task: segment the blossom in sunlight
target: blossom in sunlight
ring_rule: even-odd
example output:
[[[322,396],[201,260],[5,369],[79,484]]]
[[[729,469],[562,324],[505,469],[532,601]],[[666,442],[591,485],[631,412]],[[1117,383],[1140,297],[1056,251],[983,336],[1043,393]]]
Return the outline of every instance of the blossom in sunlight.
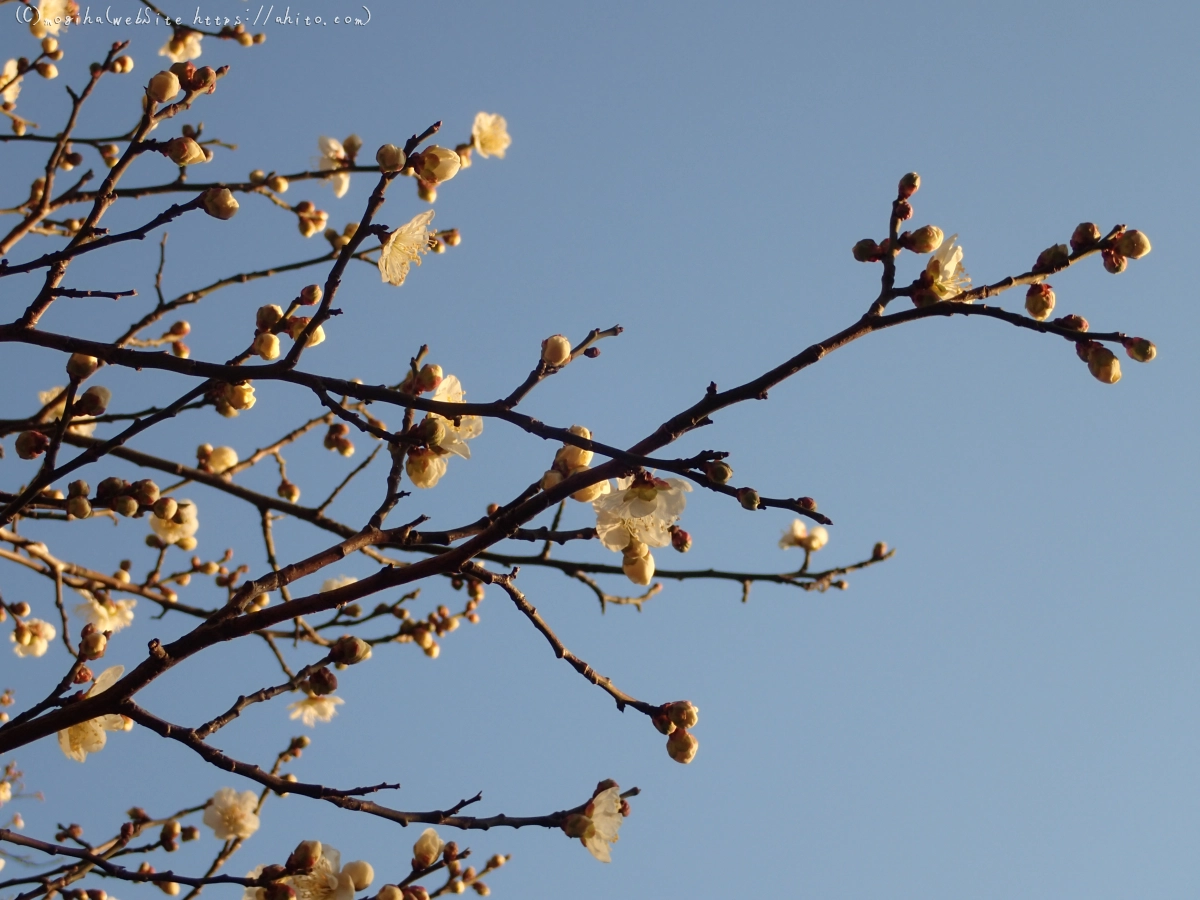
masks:
[[[295,891],[298,900],[353,900],[355,889],[353,874],[342,870],[339,851],[326,845],[322,845],[321,856],[308,874],[292,876],[288,879]]]
[[[128,730],[132,725],[131,721],[120,715],[105,715],[79,723],[58,732],[59,745],[65,755],[70,759],[80,762],[84,762],[88,754],[97,752],[105,747],[107,738],[107,732]],[[84,697],[90,698],[104,692],[117,682],[124,672],[124,666],[113,666],[101,673]]]
[[[58,35],[68,18],[77,19],[79,13],[78,4],[72,0],[41,0],[37,8],[38,14],[30,24],[31,32],[37,37],[42,37],[46,34]]]
[[[17,79],[18,69],[17,59],[10,59],[6,61],[0,76],[0,84],[7,85],[2,92],[2,99],[4,103],[16,104],[21,88],[21,81]]]
[[[611,846],[618,841],[618,832],[623,820],[619,787],[615,785],[597,794],[588,805],[584,814],[590,821],[583,834],[579,835],[581,841],[591,854],[599,861],[606,863],[611,862]]]
[[[437,861],[445,847],[445,843],[434,828],[426,828],[413,845],[413,865],[415,869],[422,869],[427,868]]]
[[[447,469],[446,459],[433,450],[422,448],[414,448],[409,451],[405,466],[406,473],[416,487],[426,489],[434,487],[445,474]]]
[[[148,516],[151,529],[165,544],[173,544],[192,537],[198,529],[198,520],[196,506],[189,500],[182,499],[177,501],[177,509],[173,517],[169,519],[161,519],[157,516]]]
[[[87,601],[75,607],[76,614],[93,625],[100,632],[118,632],[132,623],[134,616],[133,609],[136,605],[136,599],[114,600],[108,599],[104,601],[97,600],[93,595],[85,594]]]
[[[339,169],[351,163],[349,155],[341,142],[336,139],[321,135],[318,141],[318,145],[321,155],[317,167],[319,171],[327,171]],[[336,198],[341,198],[347,193],[350,183],[350,173],[346,171],[338,171],[327,176],[325,180],[331,184]]]
[[[11,800],[13,795],[12,784],[8,781],[0,781],[0,807]]]
[[[382,280],[397,287],[404,283],[412,263],[421,264],[420,255],[428,252],[434,233],[428,226],[434,217],[434,210],[428,210],[419,214],[407,223],[391,233],[382,244],[378,266]]]
[[[828,531],[822,525],[809,530],[801,519],[795,519],[789,529],[784,533],[779,542],[780,548],[785,549],[796,547],[815,552],[825,546],[828,541]]]
[[[300,719],[306,727],[314,727],[317,721],[329,722],[336,713],[336,707],[344,703],[342,699],[332,695],[318,696],[311,694],[300,700],[288,705],[288,709],[292,711],[289,718],[293,720]]]
[[[437,444],[438,450],[457,455],[465,459],[470,459],[470,451],[466,442],[478,436],[483,431],[483,420],[481,416],[465,415],[452,420],[431,412],[426,418],[439,419],[445,430],[445,437],[439,437]],[[430,398],[435,401],[446,403],[465,403],[465,393],[458,378],[453,375],[445,375]]]
[[[215,837],[220,840],[228,840],[234,838],[247,839],[259,829],[260,821],[256,810],[258,803],[258,795],[253,791],[245,791],[239,794],[229,787],[223,787],[216,792],[205,810],[203,818],[204,824],[213,829]]]
[[[44,407],[59,398],[56,402],[45,411],[43,420],[49,422],[56,421],[61,417],[65,407],[65,387],[55,386],[46,391],[37,392],[39,401]],[[88,417],[72,417],[72,423],[69,428],[70,433],[83,436],[91,436],[95,430],[96,424]]]
[[[335,577],[324,580],[320,588],[320,592],[326,592],[355,583],[359,580],[352,576],[344,575],[340,575]]]
[[[474,121],[472,129],[472,141],[475,148],[483,158],[493,156],[504,159],[506,149],[511,145],[511,138],[507,130],[507,123],[504,117],[493,113],[479,112]]]
[[[49,643],[58,635],[55,627],[49,623],[39,619],[28,618],[22,621],[18,622],[10,636],[10,640],[15,644],[14,651],[19,657],[41,657],[48,651]]]
[[[686,493],[691,491],[691,486],[680,478],[662,479],[644,473],[635,478],[618,478],[616,490],[603,495],[592,503],[597,516],[597,534],[604,546],[613,551],[624,551],[635,538],[652,547],[668,546],[671,539],[669,529],[678,519],[686,504]]]
[[[174,63],[185,62],[199,58],[202,52],[201,43],[202,35],[196,31],[180,29],[159,50],[157,55],[167,57]]]
[[[951,299],[971,287],[971,278],[962,267],[963,251],[962,246],[955,246],[957,234],[951,236],[932,254],[925,271],[932,280],[932,289],[941,300]]]

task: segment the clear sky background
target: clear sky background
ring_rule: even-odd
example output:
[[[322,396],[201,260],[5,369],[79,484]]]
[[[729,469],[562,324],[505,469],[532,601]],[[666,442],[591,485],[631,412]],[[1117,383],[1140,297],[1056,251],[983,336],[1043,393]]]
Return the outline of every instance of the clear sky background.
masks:
[[[380,799],[406,809],[442,808],[483,789],[476,813],[541,814],[576,804],[605,776],[642,789],[607,867],[557,832],[499,830],[455,836],[479,856],[512,852],[512,863],[489,881],[496,896],[929,898],[1194,897],[1200,889],[1200,730],[1197,726],[1196,427],[1197,68],[1198,12],[1187,4],[595,4],[373,4],[366,28],[267,26],[267,43],[249,50],[205,37],[203,63],[233,67],[216,92],[181,118],[232,144],[195,178],[240,180],[253,168],[295,171],[313,163],[319,135],[364,137],[364,158],[441,118],[447,144],[466,139],[477,110],[503,113],[514,139],[506,160],[481,160],[440,191],[435,225],[462,229],[463,245],[426,262],[397,290],[364,265],[350,271],[328,342],[305,355],[306,369],[393,383],[420,343],[480,401],[506,394],[532,366],[543,337],[621,323],[627,332],[539,388],[522,408],[553,425],[587,424],[603,442],[628,446],[716,382],[725,389],[856,320],[878,291],[878,267],[853,262],[851,244],[884,235],[898,177],[920,172],[915,219],[957,234],[977,285],[1020,273],[1083,220],[1144,229],[1155,251],[1114,278],[1094,259],[1053,279],[1060,311],[1156,341],[1160,357],[1109,388],[1092,379],[1066,342],[979,318],[919,322],[864,339],[677,445],[679,453],[726,448],[739,481],[772,496],[813,495],[836,523],[818,563],[853,563],[885,539],[898,555],[825,595],[760,585],[743,606],[737,584],[672,583],[644,609],[599,609],[585,586],[528,570],[520,583],[568,646],[630,693],[654,703],[689,697],[701,710],[697,760],[679,767],[643,715],[625,714],[560,661],[498,591],[484,600],[481,624],[449,635],[436,662],[399,645],[341,676],[346,704],[291,771],[341,786],[400,780],[404,790]],[[17,754],[29,785],[47,798],[14,802],[37,837],[70,818],[99,840],[134,803],[160,815],[239,783],[147,733],[132,732],[78,766],[47,740]],[[164,286],[169,297],[224,275],[316,255],[287,214],[251,197],[229,224],[196,215],[171,226]],[[299,839],[317,838],[375,866],[380,882],[404,877],[417,832],[296,797],[267,803],[263,826],[227,869],[234,874],[281,859]],[[547,466],[554,448],[492,421],[437,489],[405,500],[396,515],[450,527],[517,493]],[[82,118],[82,135],[129,129],[165,30],[101,27],[67,33],[59,81],[28,83],[21,104],[51,134],[67,116],[65,94],[114,38],[131,38],[135,72],[106,80]],[[781,572],[798,561],[775,544],[793,517],[695,493],[682,520],[696,544],[686,560],[661,550],[658,564]],[[264,648],[249,643],[192,661],[144,693],[145,706],[192,725],[279,676]],[[58,302],[44,327],[111,339],[151,303],[158,237],[70,269],[70,285],[140,291],[138,299]],[[135,444],[188,462],[201,440],[249,452],[320,409],[303,392],[261,384],[256,409],[232,421],[203,411]],[[222,292],[189,312],[193,357],[223,361],[249,342],[255,309],[319,278],[301,273]],[[148,568],[141,521],[46,527],[46,540],[107,571],[124,555]],[[257,575],[265,567],[254,518],[211,490],[188,489],[200,508],[200,552],[208,558],[232,545]],[[299,730],[280,699],[252,710],[214,741],[234,756],[265,762]],[[62,382],[60,357],[6,345],[1,416],[29,414],[35,391]],[[305,501],[322,495],[354,465],[312,441],[288,456]],[[43,696],[65,666],[61,644],[39,661],[3,654],[0,675],[24,703]],[[288,201],[311,198],[340,226],[359,217],[374,178],[357,174],[343,200],[319,183],[293,186]],[[144,601],[134,626],[112,642],[109,661],[136,665],[150,637],[176,637],[189,622],[152,619]],[[182,379],[104,372],[119,409],[179,395]],[[330,510],[343,521],[365,523],[385,473],[381,464]],[[35,161],[26,146],[5,145],[5,207],[24,199]],[[2,589],[52,619],[48,587],[6,569]],[[156,867],[198,871],[218,848],[208,833]],[[281,524],[281,553],[291,560],[326,544],[329,537]],[[395,227],[424,207],[402,180],[380,218]],[[34,50],[8,5],[0,29],[4,58]],[[164,204],[144,199],[112,214],[112,225],[143,223]],[[24,307],[33,279],[5,279],[6,318]],[[32,475],[8,444],[2,466],[6,490]],[[292,14],[362,14],[349,3],[313,0]],[[170,178],[167,162],[147,160],[129,185]],[[446,586],[431,585],[417,605],[461,601]],[[615,563],[617,556],[592,546],[558,554]],[[52,246],[35,237],[11,255],[20,262]],[[234,15],[244,4],[206,0],[201,11]],[[195,582],[193,602],[217,604],[218,590]],[[272,491],[277,477],[266,470],[243,481]],[[329,574],[369,575],[359,558]],[[120,900],[155,890],[113,885]],[[112,13],[135,14],[134,0],[113,0]],[[564,525],[591,524],[576,504]],[[128,473],[114,463],[84,477]],[[1019,290],[998,301],[1020,310]]]

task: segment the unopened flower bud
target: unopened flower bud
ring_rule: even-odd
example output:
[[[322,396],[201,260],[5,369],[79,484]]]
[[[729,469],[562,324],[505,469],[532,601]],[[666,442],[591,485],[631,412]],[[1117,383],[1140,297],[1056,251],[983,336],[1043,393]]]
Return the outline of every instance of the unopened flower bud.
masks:
[[[705,472],[709,479],[718,484],[725,484],[733,477],[733,470],[728,464],[721,460],[707,462],[704,467]]]
[[[298,298],[299,305],[315,305],[323,298],[323,290],[321,286],[317,284],[311,284],[304,287],[300,292]]]
[[[73,414],[84,416],[95,416],[102,415],[106,410],[111,398],[111,390],[99,385],[90,387],[78,398],[73,409]]]
[[[277,193],[283,193],[287,191],[289,187],[288,179],[284,176],[276,175],[266,180],[265,184],[271,190]]]
[[[276,334],[269,332],[264,332],[257,335],[253,343],[252,352],[261,358],[267,361],[271,361],[277,359],[280,355],[280,341]]]
[[[187,553],[194,549],[198,544],[197,540],[194,536],[190,536],[179,539],[176,543],[176,546]],[[170,596],[167,597],[170,601]]]
[[[1120,380],[1121,374],[1119,361],[1111,350],[1103,346],[1092,347],[1087,362],[1090,373],[1098,380],[1106,384],[1114,384]]]
[[[342,868],[342,874],[349,876],[356,891],[362,891],[368,889],[374,878],[373,866],[364,861],[352,861],[345,864]]]
[[[286,479],[279,483],[276,495],[290,503],[297,503],[301,493],[299,487],[295,484]]]
[[[226,403],[234,410],[247,410],[253,407],[256,401],[253,387],[248,381],[235,384],[227,384],[223,386],[222,396]]]
[[[902,200],[906,200],[914,194],[920,188],[920,176],[914,172],[909,172],[901,178],[898,187],[898,197]]]
[[[570,361],[572,348],[569,339],[559,333],[548,338],[542,342],[541,359],[549,366],[556,368],[566,365]]]
[[[1071,249],[1076,252],[1092,247],[1100,240],[1101,234],[1100,230],[1096,224],[1090,222],[1086,222],[1078,225],[1074,231],[1070,240]]]
[[[178,511],[178,506],[177,501],[170,497],[162,497],[153,504],[152,511],[155,517],[165,521],[169,521],[175,517]]]
[[[1149,239],[1141,232],[1137,230],[1130,230],[1125,232],[1117,239],[1115,248],[1119,254],[1132,259],[1139,259],[1148,254],[1152,249]]]
[[[896,201],[893,207],[893,216],[900,221],[906,221],[912,217],[913,213],[913,208],[906,200]]]
[[[160,498],[160,491],[158,486],[153,480],[147,479],[142,479],[133,483],[130,487],[129,491],[130,495],[136,499],[140,505],[147,506],[153,506]]]
[[[328,669],[323,667],[317,670],[308,677],[309,687],[313,694],[320,695],[329,695],[337,690],[338,682],[335,674]]]
[[[90,493],[90,486],[85,480],[78,480],[71,482],[68,486],[68,497],[80,496],[87,497]]]
[[[99,366],[99,360],[94,357],[79,353],[74,353],[68,360],[66,367],[67,374],[73,379],[83,381],[92,375]]]
[[[259,308],[256,313],[256,326],[258,330],[265,331],[271,329],[283,319],[283,310],[280,306],[273,304],[268,304]]]
[[[1102,262],[1105,270],[1111,274],[1119,274],[1125,271],[1127,267],[1127,258],[1111,248],[1107,248],[1102,251]]]
[[[39,75],[48,80],[56,78],[58,74],[57,67],[52,63],[45,61],[37,63],[36,69]]]
[[[426,828],[413,846],[413,868],[418,870],[428,868],[436,862],[443,851],[445,844],[434,828]]]
[[[1154,359],[1156,355],[1156,346],[1148,339],[1137,337],[1125,339],[1124,346],[1128,356],[1135,361],[1146,363]]]
[[[539,487],[544,491],[550,490],[556,486],[564,480],[564,475],[556,469],[549,469],[543,475],[539,483]]]
[[[1069,314],[1052,320],[1051,324],[1055,324],[1068,329],[1083,332],[1089,331],[1089,322],[1083,317],[1076,314]]]
[[[1030,316],[1039,321],[1045,321],[1053,310],[1055,305],[1055,294],[1051,287],[1044,283],[1039,283],[1030,286],[1027,291],[1025,302],[1025,307]]]
[[[671,543],[673,548],[680,553],[686,553],[692,548],[692,539],[690,533],[681,528],[675,527],[671,532]]]
[[[436,184],[418,179],[417,182],[417,194],[419,199],[428,203],[434,203],[437,198]]]
[[[183,166],[206,162],[207,160],[203,150],[198,143],[191,138],[182,136],[169,140],[165,149],[168,157],[178,165]]]
[[[420,179],[433,185],[450,180],[457,174],[461,166],[461,159],[458,153],[452,149],[431,145],[420,153],[416,164],[417,174]]]
[[[215,187],[206,190],[203,196],[203,205],[207,214],[221,220],[228,220],[236,214],[239,208],[239,203],[228,188]]]
[[[454,247],[461,245],[461,235],[458,229],[454,228],[442,235],[442,239],[447,246]]]
[[[383,886],[379,891],[375,900],[406,900],[405,893],[398,886],[389,884]]]
[[[1056,271],[1068,265],[1070,252],[1066,244],[1055,244],[1040,253],[1032,269],[1033,273],[1044,273]]]
[[[181,891],[180,883],[167,881],[168,882],[158,881],[160,882],[155,882],[156,886],[165,894],[169,896],[177,896]]]
[[[878,542],[873,546],[872,557],[873,560],[881,560],[888,554],[888,545],[884,542]]]
[[[95,660],[103,657],[106,649],[107,642],[107,638],[104,632],[97,631],[89,634],[82,638],[80,642],[80,655],[87,660]]]
[[[353,635],[345,635],[334,642],[330,649],[330,656],[333,662],[348,665],[356,664],[365,660],[371,656],[371,647],[367,642]]]
[[[811,497],[798,497],[797,503],[802,509],[809,511],[816,511],[818,507],[817,501]]]
[[[15,442],[15,447],[18,455],[21,459],[30,460],[39,457],[50,447],[51,439],[46,435],[37,431],[26,431],[19,434]]]
[[[684,729],[694,727],[698,722],[698,708],[689,701],[675,701],[665,706],[669,720],[678,728]]]
[[[300,336],[308,325],[310,321],[310,317],[292,317],[288,323],[287,329],[289,334],[293,340],[298,340]],[[322,343],[325,339],[325,334],[322,326],[318,324],[307,339],[305,346],[312,347]]]
[[[78,519],[85,519],[91,517],[93,510],[91,504],[86,496],[74,496],[68,500],[66,509],[69,516]]]
[[[622,566],[624,572],[631,582],[638,585],[648,585],[653,578],[655,570],[655,560],[650,552],[646,551],[644,555],[639,557],[634,557],[630,555],[627,547]]]
[[[665,707],[660,712],[652,716],[651,720],[654,727],[664,735],[669,735],[677,728],[671,720]]]
[[[301,873],[311,871],[321,859],[323,849],[320,841],[301,841],[290,855],[286,863],[286,867],[290,872]]]
[[[405,151],[391,143],[380,146],[376,154],[376,159],[381,171],[387,173],[400,171],[404,168],[406,161]]]
[[[443,370],[439,365],[433,364],[425,364],[418,372],[415,386],[418,393],[422,393],[434,390],[439,386],[443,379]]]
[[[699,741],[684,728],[676,728],[668,737],[666,745],[668,754],[672,760],[682,764],[689,764],[694,758],[698,750]]]
[[[922,254],[930,253],[938,249],[942,244],[944,237],[942,230],[936,226],[926,225],[908,234],[907,238],[902,238],[902,246],[915,253]]]
[[[879,245],[876,241],[869,239],[863,239],[854,244],[852,251],[854,259],[862,263],[878,262],[882,257],[881,249]]]
[[[752,488],[744,487],[737,490],[737,498],[742,507],[748,510],[758,510],[760,503],[760,498],[757,492]]]

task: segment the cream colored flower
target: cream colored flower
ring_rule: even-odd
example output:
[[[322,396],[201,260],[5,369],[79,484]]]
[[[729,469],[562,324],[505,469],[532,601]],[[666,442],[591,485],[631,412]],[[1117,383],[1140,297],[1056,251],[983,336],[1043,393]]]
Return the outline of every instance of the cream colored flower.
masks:
[[[215,837],[220,840],[227,840],[235,838],[247,839],[257,831],[260,825],[259,817],[256,812],[259,796],[253,791],[245,791],[239,794],[229,787],[223,787],[216,792],[204,812],[203,823],[213,829]]]
[[[431,412],[426,418],[440,419],[445,428],[446,436],[438,444],[439,450],[454,454],[466,459],[470,459],[470,451],[466,442],[478,436],[483,431],[483,420],[481,416],[465,415],[452,420]],[[465,393],[458,378],[453,375],[445,375],[430,398],[435,401],[447,403],[465,403]]]
[[[237,452],[233,448],[226,446],[222,446],[214,449],[210,452],[207,461],[209,467],[215,474],[220,474],[237,465],[239,460]]]
[[[192,537],[198,529],[198,521],[196,505],[189,500],[181,499],[178,503],[178,508],[174,518],[165,520],[154,516],[148,517],[151,529],[165,544],[174,544],[184,539]]]
[[[634,538],[656,548],[670,544],[670,526],[675,524],[686,505],[686,493],[693,489],[686,481],[674,478],[664,480],[648,475],[643,475],[636,479],[627,478],[617,479],[617,489],[602,496],[592,503],[597,515],[597,534],[604,546],[613,551],[623,551]]]
[[[955,245],[957,234],[950,236],[932,256],[927,264],[926,271],[933,280],[932,289],[940,300],[949,300],[971,287],[971,278],[962,267],[963,248]]]
[[[382,245],[378,266],[383,281],[396,286],[402,285],[407,277],[411,263],[421,264],[420,255],[428,252],[434,232],[428,226],[434,217],[434,210],[428,210],[419,214],[407,223],[391,233]]]
[[[15,626],[14,630],[10,635],[10,640],[15,644],[14,651],[19,657],[41,657],[48,651],[49,643],[58,635],[55,627],[49,623],[39,619],[27,618]]]
[[[359,580],[352,576],[344,575],[340,575],[335,577],[324,580],[320,588],[320,592],[327,592],[351,584],[355,583]]]
[[[504,158],[506,149],[511,145],[511,138],[507,131],[506,119],[498,114],[479,112],[475,118],[472,130],[472,139],[474,146],[482,157],[494,156],[500,158]]]
[[[89,593],[82,592],[88,601],[75,607],[76,614],[93,625],[99,631],[117,633],[132,623],[134,616],[133,609],[137,603],[136,599],[114,600],[108,599],[102,603]]]
[[[447,462],[444,456],[439,455],[436,451],[422,448],[415,448],[410,450],[405,465],[405,470],[415,487],[426,489],[434,487],[446,473],[447,467]]]
[[[54,401],[56,397],[61,397],[53,406],[49,407],[44,415],[44,421],[49,422],[56,421],[61,417],[65,407],[65,388],[61,386],[55,386],[46,391],[42,391],[38,393],[39,402],[44,406]],[[95,430],[96,424],[91,417],[72,417],[72,423],[68,429],[70,433],[83,436],[91,436]]]
[[[195,31],[187,30],[183,32],[182,39],[174,34],[158,52],[158,55],[167,57],[174,63],[185,62],[199,58],[202,52],[201,41],[202,35]]]
[[[319,171],[328,171],[341,168],[350,164],[349,156],[341,142],[335,139],[325,136],[319,136],[318,144],[321,155],[317,166]],[[350,173],[345,171],[331,173],[325,180],[331,183],[336,198],[342,198],[347,192],[350,185]]]
[[[288,708],[291,712],[289,718],[293,720],[299,718],[306,727],[314,727],[317,721],[329,722],[336,713],[336,707],[344,703],[342,699],[332,695],[318,696],[309,694],[303,699],[290,704]]]
[[[104,715],[80,723],[58,732],[59,745],[65,755],[70,759],[83,763],[88,755],[104,748],[107,738],[107,732],[128,730],[132,725],[131,721],[120,715]],[[93,697],[107,690],[120,679],[124,672],[124,666],[114,666],[102,672],[84,697]]]
[[[353,900],[355,890],[352,874],[341,871],[339,851],[326,845],[322,845],[322,855],[309,874],[291,876],[288,880],[296,892],[297,900]]]
[[[0,781],[0,806],[10,801],[11,801],[13,795],[12,784],[7,781]]]
[[[44,34],[58,35],[68,17],[74,17],[78,15],[78,5],[72,0],[42,0],[38,5],[38,15],[31,25],[31,29],[36,36],[40,37]]]
[[[825,546],[828,542],[828,531],[822,526],[816,526],[810,531],[801,519],[795,519],[788,531],[784,533],[779,542],[780,548],[785,549],[797,547],[814,552]]]
[[[422,869],[427,868],[437,861],[444,848],[445,844],[433,827],[424,830],[413,846],[413,863],[415,868]]]
[[[0,74],[0,84],[7,85],[3,90],[2,99],[5,103],[16,104],[21,88],[21,81],[17,79],[18,67],[16,59],[8,59],[5,64],[3,70]]]
[[[593,827],[582,841],[590,853],[601,862],[607,863],[611,861],[611,845],[618,841],[618,832],[623,820],[619,787],[614,786],[603,791],[595,796],[590,804],[593,808],[591,819]]]

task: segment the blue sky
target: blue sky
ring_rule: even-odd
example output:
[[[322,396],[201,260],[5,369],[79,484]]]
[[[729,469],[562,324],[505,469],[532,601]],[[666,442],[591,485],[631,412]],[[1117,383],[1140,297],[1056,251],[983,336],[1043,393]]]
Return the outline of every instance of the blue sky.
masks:
[[[1195,10],[1184,5],[1008,4],[438,4],[380,5],[365,28],[268,27],[266,43],[248,50],[206,38],[201,63],[231,65],[230,75],[184,119],[239,149],[218,152],[202,178],[240,180],[253,168],[295,171],[312,164],[318,135],[361,134],[368,152],[443,120],[447,144],[465,139],[477,110],[505,114],[514,142],[505,160],[481,160],[439,192],[436,225],[461,228],[464,242],[391,289],[364,265],[346,279],[341,316],[304,364],[338,376],[393,382],[420,343],[479,401],[506,394],[531,367],[543,337],[621,323],[626,333],[538,388],[522,408],[551,424],[585,423],[606,443],[630,445],[715,382],[725,389],[856,320],[877,292],[878,270],[850,258],[856,239],[884,236],[894,184],[909,169],[923,175],[914,218],[958,234],[977,285],[1020,273],[1082,220],[1144,229],[1155,251],[1114,278],[1095,259],[1053,279],[1060,311],[1155,340],[1160,357],[1109,388],[1094,381],[1066,343],[979,318],[919,322],[865,338],[677,445],[680,453],[728,449],[739,481],[774,496],[814,495],[835,523],[820,562],[852,563],[885,539],[898,555],[826,595],[757,586],[744,606],[735,585],[673,582],[643,610],[598,610],[590,591],[559,576],[525,570],[521,585],[568,646],[631,694],[655,702],[687,697],[701,708],[698,759],[679,767],[642,716],[622,713],[559,660],[498,591],[485,599],[482,624],[450,634],[436,662],[401,645],[344,674],[340,716],[318,728],[295,774],[344,785],[399,780],[401,809],[441,808],[483,789],[479,813],[539,814],[579,803],[604,776],[643,788],[608,867],[556,832],[498,830],[459,837],[479,855],[514,853],[490,883],[496,896],[572,896],[1053,897],[1194,896],[1200,885],[1196,627],[1194,540],[1197,355],[1187,349],[1197,324],[1188,265],[1197,242]],[[133,732],[77,766],[46,741],[17,755],[29,785],[48,798],[16,804],[38,837],[69,817],[99,837],[134,803],[162,814],[235,782],[152,736]],[[316,255],[285,212],[249,200],[231,223],[193,217],[171,225],[164,288],[170,297],[218,276]],[[236,875],[313,837],[374,864],[381,880],[402,878],[416,833],[293,797],[267,804],[264,826],[228,868]],[[516,494],[548,464],[554,448],[490,421],[467,463],[455,460],[439,488],[405,500],[401,510],[448,527]],[[49,134],[66,115],[64,92],[116,37],[133,39],[134,73],[105,83],[81,119],[84,135],[131,127],[164,32],[106,27],[66,34],[60,80],[28,84],[20,102]],[[745,512],[713,495],[692,494],[683,522],[696,540],[686,564],[779,572],[796,562],[775,546],[791,515]],[[58,302],[43,327],[109,338],[151,302],[157,239],[72,267],[69,283],[141,292],[136,299]],[[149,688],[145,706],[192,724],[278,677],[261,647],[233,647]],[[202,440],[250,451],[318,410],[300,391],[262,385],[258,407],[234,421],[196,413],[137,445],[187,462]],[[189,313],[194,357],[224,360],[248,343],[258,305],[284,301],[311,278],[298,273],[221,292]],[[137,523],[92,522],[44,533],[99,569],[151,562]],[[256,526],[224,498],[198,488],[202,554],[232,546],[257,574],[264,564]],[[221,733],[218,747],[262,762],[297,732],[278,699]],[[8,345],[3,416],[29,413],[33,392],[62,381],[55,356]],[[310,499],[338,482],[352,464],[312,445],[289,454],[289,471]],[[323,184],[295,185],[286,198],[314,200],[338,227],[358,218],[374,179],[358,174],[341,201]],[[115,640],[108,658],[132,666],[150,637],[176,637],[187,624],[140,610],[135,626]],[[178,396],[182,379],[105,372],[119,405]],[[62,669],[52,656],[0,666],[20,700],[42,696]],[[343,521],[364,522],[375,505],[382,469],[330,509]],[[22,198],[37,157],[8,143],[8,206]],[[2,590],[52,614],[47,587],[6,569]],[[380,219],[395,227],[424,207],[398,182]],[[284,522],[281,553],[296,559],[329,540]],[[217,848],[209,834],[159,866],[199,869]],[[0,37],[4,57],[32,52],[30,36],[5,18]],[[162,204],[144,199],[114,209],[113,225],[145,222]],[[172,177],[169,163],[147,160],[130,185]],[[6,451],[6,490],[33,471]],[[313,1],[311,15],[355,13],[351,4]],[[32,282],[15,278],[5,297],[18,310]],[[23,261],[50,244],[30,238],[10,258]],[[272,490],[274,474],[249,472],[244,483]],[[435,584],[420,602],[462,600]],[[213,0],[202,9],[232,15],[246,6]],[[340,573],[369,575],[367,560],[347,560]],[[195,586],[195,602],[216,602],[215,588]],[[577,505],[564,524],[591,524]],[[599,547],[578,557],[613,562]],[[1020,310],[1019,291],[997,302]]]

